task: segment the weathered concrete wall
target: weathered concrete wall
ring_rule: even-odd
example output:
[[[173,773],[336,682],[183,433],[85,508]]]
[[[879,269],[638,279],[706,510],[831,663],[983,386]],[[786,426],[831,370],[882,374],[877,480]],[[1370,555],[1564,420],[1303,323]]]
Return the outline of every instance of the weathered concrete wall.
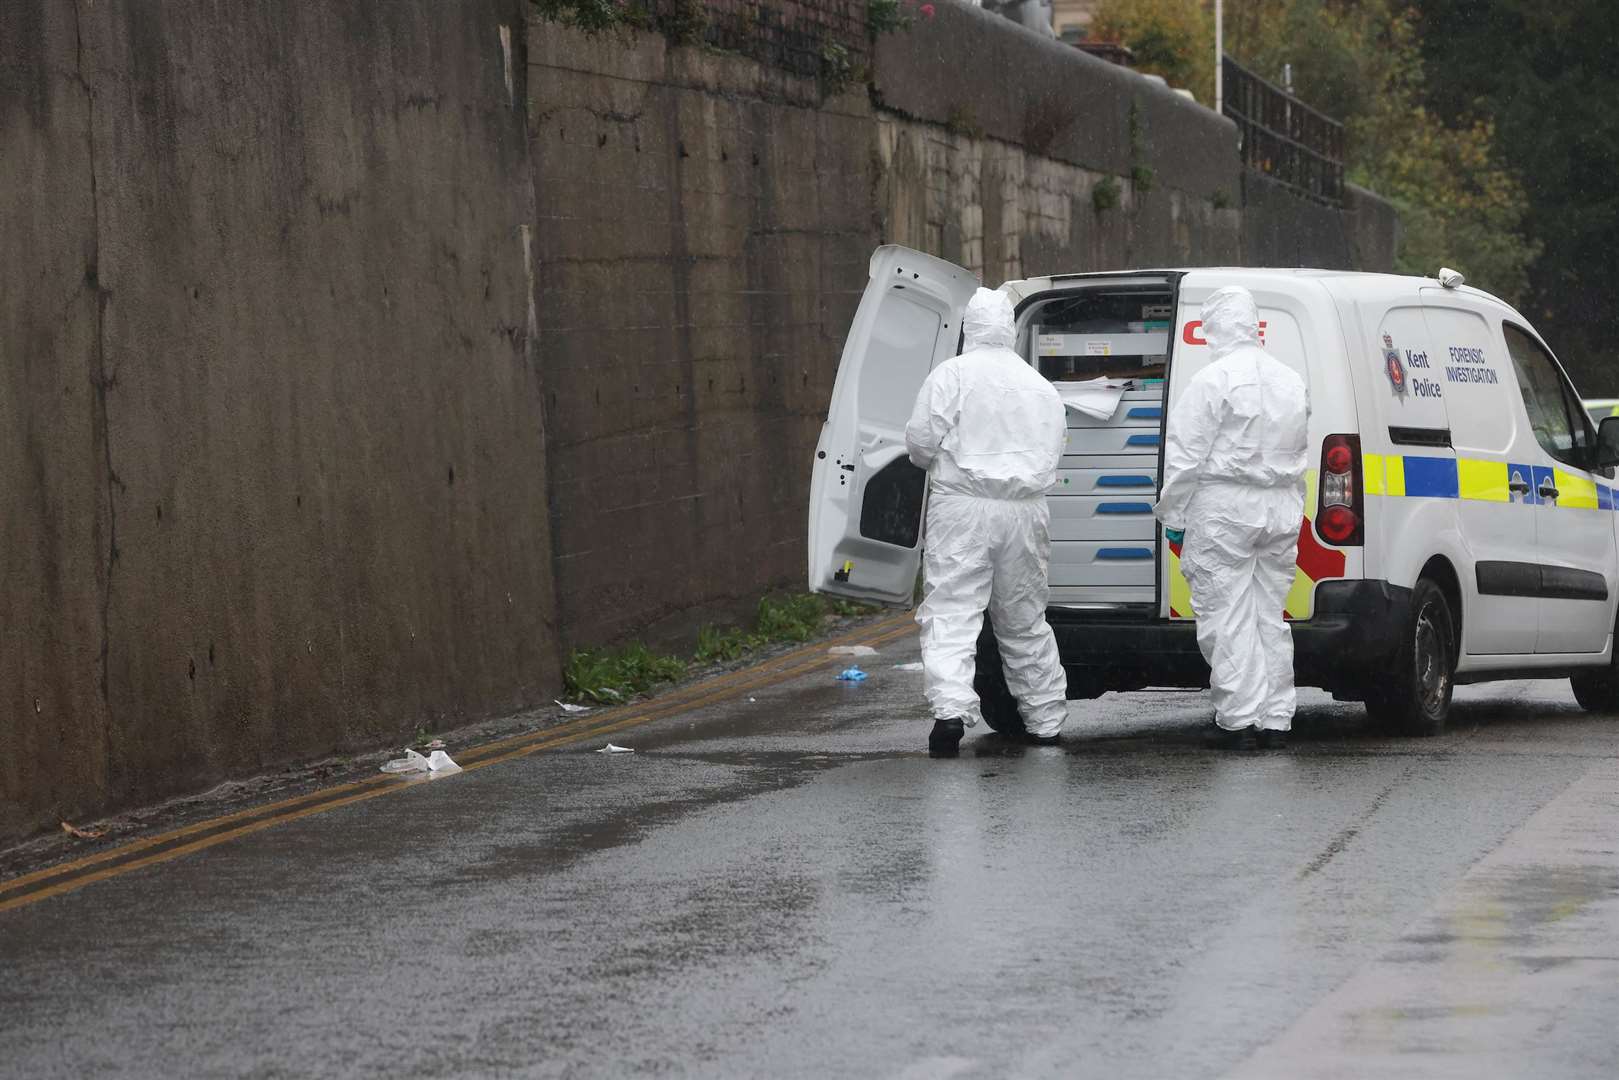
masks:
[[[533,355],[524,243],[535,214],[526,147],[522,0],[267,5],[246,0],[17,1],[0,10],[0,462],[0,580],[6,608],[0,640],[0,838],[60,817],[198,787],[229,773],[393,739],[416,726],[512,709],[538,700],[557,683],[540,372]]]
[[[668,45],[656,36],[591,40],[539,22],[530,30],[532,150],[540,207],[536,231],[540,355],[546,368],[551,492],[562,627],[569,643],[595,644],[638,633],[657,639],[803,575],[804,483],[840,350],[875,242],[871,114],[861,92],[822,103],[818,82],[775,72],[740,57]]]

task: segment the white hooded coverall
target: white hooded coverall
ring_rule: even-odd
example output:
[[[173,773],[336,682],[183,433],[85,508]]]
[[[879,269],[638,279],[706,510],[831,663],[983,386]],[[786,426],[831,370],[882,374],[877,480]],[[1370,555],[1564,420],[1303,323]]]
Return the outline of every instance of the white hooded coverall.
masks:
[[[1049,513],[1044,495],[1053,487],[1066,433],[1065,409],[1053,385],[1014,351],[1014,315],[1007,295],[980,287],[967,305],[963,319],[965,351],[937,367],[923,383],[905,433],[910,460],[930,473],[924,563],[924,599],[918,611],[927,698],[936,719],[960,717],[969,727],[982,718],[973,679],[976,645],[987,606],[1002,658],[1005,677],[1031,735],[1056,735],[1066,716],[1066,678],[1045,613],[1048,601]]]
[[[1306,383],[1295,371],[1271,356],[1259,340],[1257,311],[1251,293],[1239,286],[1216,290],[1202,306],[1202,329],[1213,361],[1192,378],[1171,411],[1167,427],[1163,485],[1155,513],[1165,528],[1185,532],[1181,568],[1190,588],[1200,650],[1210,666],[1216,721],[1224,729],[1290,730],[1295,707],[1292,637],[1284,618],[1286,598],[1295,576],[1298,542],[1304,511],[1309,406]]]

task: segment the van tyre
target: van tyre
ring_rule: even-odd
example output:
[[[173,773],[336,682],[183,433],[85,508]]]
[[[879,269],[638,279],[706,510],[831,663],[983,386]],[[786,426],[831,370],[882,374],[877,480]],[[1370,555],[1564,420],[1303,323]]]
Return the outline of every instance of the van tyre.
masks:
[[[1588,712],[1602,714],[1619,713],[1619,680],[1614,669],[1610,667],[1576,674],[1570,680],[1574,695],[1579,705]]]
[[[1441,734],[1446,724],[1453,694],[1457,636],[1455,619],[1445,594],[1432,580],[1419,579],[1412,593],[1411,613],[1404,627],[1386,679],[1379,686],[1367,688],[1367,712],[1376,724],[1396,733],[1424,737]]]
[[[978,695],[981,713],[988,727],[1002,735],[1023,736],[1027,731],[1016,702],[1006,683],[1001,658],[989,619],[986,616],[978,642],[975,663],[974,688]]]
[[[1571,676],[1570,682],[1576,700],[1583,709],[1591,713],[1606,714],[1619,713],[1619,636],[1616,636],[1614,649],[1609,664],[1603,667],[1581,671]]]

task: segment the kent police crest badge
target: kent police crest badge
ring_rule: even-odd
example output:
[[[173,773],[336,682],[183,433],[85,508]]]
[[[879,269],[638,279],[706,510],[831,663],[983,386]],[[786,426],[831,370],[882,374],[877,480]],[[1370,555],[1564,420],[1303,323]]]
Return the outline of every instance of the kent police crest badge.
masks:
[[[1385,364],[1385,370],[1393,390],[1397,396],[1404,397],[1407,391],[1407,382],[1406,373],[1398,352],[1394,346],[1391,335],[1385,333],[1383,337]]]

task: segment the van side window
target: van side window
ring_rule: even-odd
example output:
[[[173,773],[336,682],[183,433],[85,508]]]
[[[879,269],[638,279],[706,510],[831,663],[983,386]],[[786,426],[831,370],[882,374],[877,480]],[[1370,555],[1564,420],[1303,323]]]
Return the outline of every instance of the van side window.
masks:
[[[1516,326],[1504,324],[1503,329],[1509,352],[1516,370],[1525,406],[1536,440],[1546,452],[1559,461],[1581,468],[1589,468],[1588,449],[1594,442],[1582,410],[1550,354],[1531,336]]]

